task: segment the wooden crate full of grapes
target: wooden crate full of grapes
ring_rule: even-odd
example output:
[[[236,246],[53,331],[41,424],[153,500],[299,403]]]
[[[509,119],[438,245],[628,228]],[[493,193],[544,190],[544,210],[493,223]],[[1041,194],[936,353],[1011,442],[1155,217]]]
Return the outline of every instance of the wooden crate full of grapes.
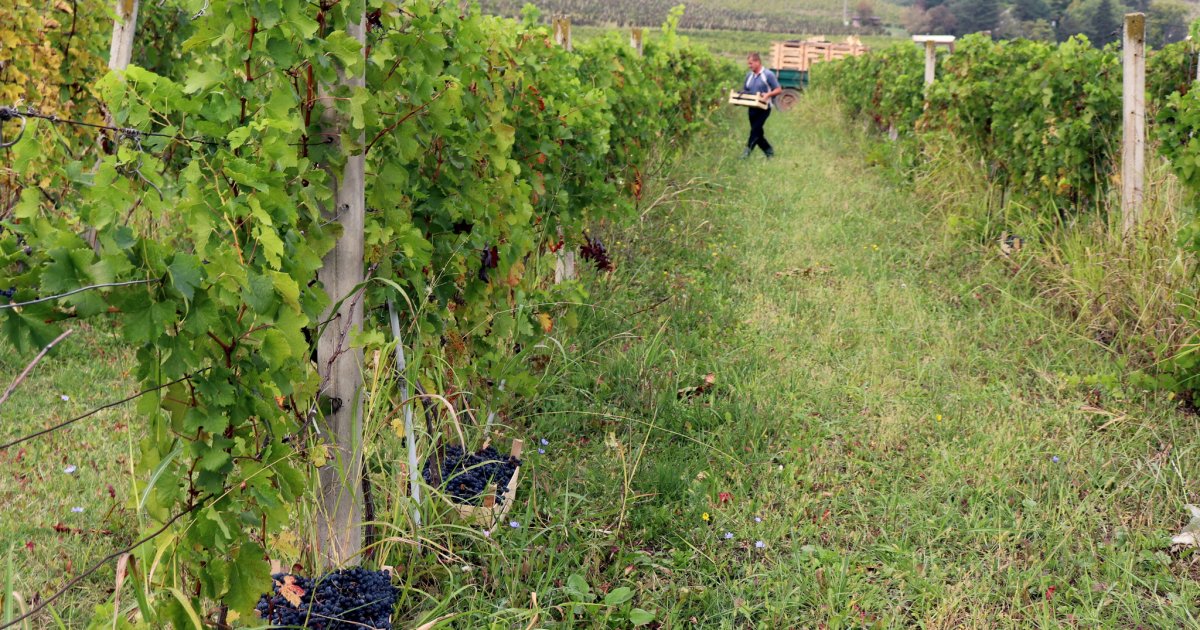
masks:
[[[450,444],[436,457],[430,457],[426,462],[423,473],[426,483],[442,491],[442,496],[462,521],[479,525],[490,530],[503,521],[515,500],[524,442],[514,438],[509,454],[502,454],[488,444],[475,453],[468,452],[464,445]]]

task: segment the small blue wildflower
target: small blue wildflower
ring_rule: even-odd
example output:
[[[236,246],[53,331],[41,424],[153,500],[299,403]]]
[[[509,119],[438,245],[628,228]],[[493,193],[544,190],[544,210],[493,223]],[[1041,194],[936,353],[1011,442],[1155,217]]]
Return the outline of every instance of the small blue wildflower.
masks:
[[[723,535],[725,539],[732,539],[734,536],[732,532],[727,532]]]
[[[760,549],[765,548],[765,544],[763,540],[759,540],[755,542],[755,547]]]
[[[61,400],[65,402],[70,400],[69,396],[64,394],[60,396]]]
[[[485,537],[489,537],[490,539],[491,534],[491,530],[489,529],[484,529],[482,532]]]
[[[758,516],[756,516],[755,515],[754,520],[756,523],[760,523],[762,522],[762,518]]]
[[[80,513],[84,512],[84,508],[82,507],[73,507],[71,511],[74,513]]]
[[[546,438],[541,438],[543,439],[540,439],[540,444],[543,446],[548,446],[549,444],[548,440],[544,439]]]
[[[1051,460],[1054,463],[1059,463],[1060,459],[1057,455],[1056,455],[1052,457]]]
[[[75,465],[67,465],[63,470],[64,473],[68,474],[72,474],[76,472],[77,468]]]
[[[538,450],[539,455],[540,454],[545,454],[546,451],[544,449],[540,448]]]
[[[521,526],[519,522],[514,520],[515,521],[510,521],[509,525],[513,528],[520,528],[520,525]]]

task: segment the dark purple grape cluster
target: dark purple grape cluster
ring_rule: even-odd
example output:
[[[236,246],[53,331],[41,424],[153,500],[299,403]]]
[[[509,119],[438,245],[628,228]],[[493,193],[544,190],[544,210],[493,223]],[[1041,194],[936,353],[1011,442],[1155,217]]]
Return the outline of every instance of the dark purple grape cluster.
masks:
[[[270,623],[272,628],[308,628],[316,630],[360,630],[364,628],[392,630],[391,620],[400,589],[392,585],[390,576],[387,572],[353,568],[331,572],[315,580],[287,573],[275,574],[273,593],[262,595],[256,609],[260,617]]]
[[[582,258],[592,262],[596,269],[603,271],[611,271],[614,267],[604,245],[599,238],[594,238],[590,236],[585,236],[585,244],[581,246],[580,253]]]
[[[423,476],[427,484],[438,487],[448,494],[456,503],[476,505],[481,504],[484,494],[493,482],[498,490],[496,498],[498,503],[503,501],[503,492],[521,464],[520,460],[514,456],[501,454],[495,448],[490,446],[474,454],[465,454],[464,449],[456,445],[450,445],[445,448],[440,470],[440,484],[434,479],[433,472],[434,463],[433,458],[427,460],[423,470]]]
[[[497,246],[483,249],[481,255],[481,266],[478,275],[479,279],[484,282],[488,282],[489,279],[488,274],[488,269],[495,269],[499,264],[499,258]]]
[[[0,290],[0,296],[8,300],[12,299],[16,292],[15,286],[11,288]]]

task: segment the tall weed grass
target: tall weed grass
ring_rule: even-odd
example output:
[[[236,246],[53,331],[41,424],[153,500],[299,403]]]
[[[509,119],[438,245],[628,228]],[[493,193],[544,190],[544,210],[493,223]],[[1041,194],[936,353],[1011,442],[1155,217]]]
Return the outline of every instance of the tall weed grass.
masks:
[[[992,180],[987,162],[948,133],[936,133],[893,147],[891,163],[905,171],[917,194],[929,203],[929,213],[944,224],[948,233],[978,244],[990,259],[1028,277],[1031,291],[1056,307],[1076,331],[1121,356],[1131,370],[1155,371],[1166,361],[1188,347],[1200,332],[1200,313],[1195,312],[1194,297],[1200,288],[1195,257],[1180,247],[1179,234],[1191,219],[1190,200],[1165,161],[1151,147],[1142,215],[1136,231],[1125,235],[1122,230],[1119,186],[1115,186],[1091,208],[1065,209],[1030,199],[1010,196],[1003,181]],[[1012,251],[1004,251],[1000,241],[1007,239]]]

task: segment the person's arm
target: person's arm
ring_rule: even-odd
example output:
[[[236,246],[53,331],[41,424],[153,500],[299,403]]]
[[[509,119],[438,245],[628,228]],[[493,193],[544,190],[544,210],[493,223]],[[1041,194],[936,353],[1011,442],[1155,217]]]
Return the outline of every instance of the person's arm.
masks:
[[[773,72],[765,71],[765,79],[769,88],[770,88],[768,92],[760,94],[760,100],[766,101],[782,93],[782,88]]]

